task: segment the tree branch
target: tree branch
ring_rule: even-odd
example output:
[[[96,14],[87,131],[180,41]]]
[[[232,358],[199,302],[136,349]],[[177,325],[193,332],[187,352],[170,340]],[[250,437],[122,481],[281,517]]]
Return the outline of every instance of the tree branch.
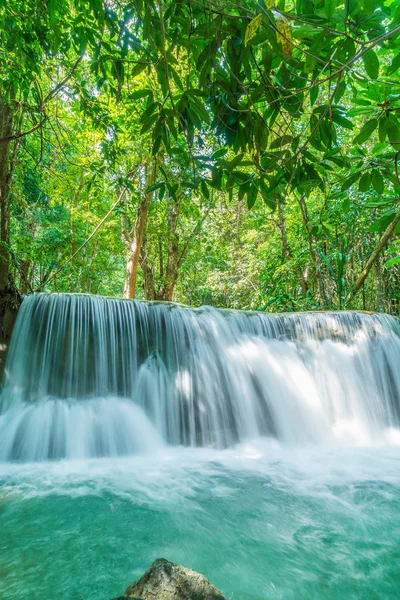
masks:
[[[0,139],[0,143],[4,143],[20,139],[21,138],[26,136],[40,128],[48,119],[48,116],[45,116],[44,118],[30,129],[24,132],[22,132],[5,137]]]
[[[78,58],[72,67],[70,72],[55,86],[53,90],[51,90],[44,100],[43,105],[47,103],[58,94],[58,93],[65,85],[69,81],[79,65],[82,60],[84,56],[83,52]]]
[[[393,220],[386,229],[375,248],[370,257],[366,263],[364,268],[361,274],[346,299],[346,304],[350,302],[361,288],[363,284],[368,276],[371,269],[383,249],[387,243],[394,233],[397,225],[400,221],[400,210],[395,216]]]

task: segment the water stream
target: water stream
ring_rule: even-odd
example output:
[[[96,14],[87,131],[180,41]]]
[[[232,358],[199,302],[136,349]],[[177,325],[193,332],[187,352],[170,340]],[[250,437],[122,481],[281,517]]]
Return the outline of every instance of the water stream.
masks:
[[[400,326],[394,317],[347,312],[274,315],[217,310],[209,307],[194,310],[171,304],[154,304],[74,295],[42,294],[24,299],[13,335],[0,402],[0,599],[13,600],[24,596],[36,600],[109,600],[116,597],[160,555],[202,571],[232,600],[397,599],[400,586]]]

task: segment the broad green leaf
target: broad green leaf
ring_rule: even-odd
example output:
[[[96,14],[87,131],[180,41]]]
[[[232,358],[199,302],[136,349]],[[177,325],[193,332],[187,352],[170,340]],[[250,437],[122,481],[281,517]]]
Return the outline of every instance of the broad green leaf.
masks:
[[[256,186],[252,184],[253,185],[250,185],[247,191],[247,206],[249,210],[253,207],[257,199],[258,190]]]
[[[146,189],[146,193],[149,193],[154,191],[160,188],[165,187],[165,182],[160,182],[151,186]]]
[[[379,62],[378,58],[376,54],[372,49],[364,55],[362,59],[364,64],[364,68],[371,79],[377,79],[379,75]]]
[[[337,0],[324,0],[324,11],[328,19],[332,17],[337,5]]]
[[[333,113],[332,118],[333,121],[338,124],[347,129],[352,130],[354,129],[354,126],[352,122],[348,119],[341,115],[342,114]]]
[[[400,68],[400,53],[399,52],[394,58],[390,66],[387,68],[386,75],[391,75],[397,72]]]
[[[370,186],[371,182],[371,176],[369,172],[365,172],[360,179],[359,184],[359,191],[362,192],[366,192]]]
[[[368,208],[382,208],[389,205],[393,203],[393,198],[387,199],[387,197],[385,198],[364,203],[363,206],[367,207]]]
[[[377,169],[373,169],[371,173],[371,176],[372,184],[378,194],[382,194],[384,190],[384,182],[383,178],[381,174]]]
[[[281,147],[288,144],[292,141],[292,137],[288,135],[284,135],[284,136],[279,137],[272,141],[269,148],[273,149]]]
[[[142,127],[141,129],[141,133],[143,134],[149,131],[155,122],[158,118],[158,113],[154,113],[156,114],[153,114],[144,122]]]
[[[311,88],[310,93],[310,102],[311,106],[313,106],[318,96],[319,90],[319,86],[315,86]]]
[[[137,99],[141,99],[147,96],[152,94],[151,90],[147,89],[140,89],[142,90],[137,90],[128,95],[131,100]]]
[[[162,141],[162,137],[161,136],[157,136],[154,141],[152,148],[152,155],[155,156],[158,152],[161,146]]]
[[[378,124],[378,119],[374,118],[365,123],[360,132],[352,141],[356,144],[362,144],[369,139],[369,138],[372,134],[376,128]]]
[[[344,79],[342,79],[339,84],[335,93],[334,97],[334,101],[337,102],[342,98],[346,90],[346,80]]]
[[[228,153],[228,149],[226,148],[222,148],[213,153],[212,158],[212,159],[216,159],[220,158],[224,156]]]
[[[359,178],[360,177],[360,173],[355,173],[349,177],[342,183],[341,190],[344,191],[348,190]]]
[[[399,151],[400,149],[400,131],[396,124],[392,122],[390,122],[388,126],[388,137],[391,144],[395,150]]]
[[[370,231],[373,232],[382,232],[386,230],[386,229],[393,220],[395,218],[396,212],[391,212],[393,213],[389,214],[383,216],[370,226]],[[399,228],[399,223],[394,231],[398,234]]]
[[[141,122],[144,123],[152,114],[153,116],[154,111],[158,108],[159,104],[158,102],[153,102],[143,113],[141,116]]]
[[[213,188],[217,189],[221,189],[222,183],[222,174],[220,170],[213,167],[212,172],[212,178],[210,183]]]
[[[347,196],[343,201],[342,205],[343,211],[344,213],[348,213],[350,211],[351,205],[351,200],[349,196]]]
[[[241,184],[238,191],[238,199],[240,203],[243,200],[244,196],[247,191],[247,185],[245,184]]]
[[[260,13],[249,23],[246,29],[244,42],[246,46],[250,40],[255,36],[260,25],[262,21],[262,13]]]
[[[133,67],[132,71],[130,73],[130,77],[133,78],[137,77],[140,74],[145,70],[148,65],[147,61],[142,63],[139,63]]]
[[[208,187],[205,181],[203,180],[202,179],[201,185],[201,189],[203,196],[207,199],[209,199],[209,195],[210,196]]]
[[[363,114],[365,115],[372,114],[376,112],[376,108],[370,105],[369,106],[361,107],[354,107],[347,111],[347,116],[351,117],[356,116]]]
[[[384,143],[386,139],[388,128],[389,123],[388,119],[384,116],[382,116],[379,121],[379,142]]]
[[[385,262],[384,266],[387,267],[397,264],[400,264],[400,256],[396,256],[392,258]]]

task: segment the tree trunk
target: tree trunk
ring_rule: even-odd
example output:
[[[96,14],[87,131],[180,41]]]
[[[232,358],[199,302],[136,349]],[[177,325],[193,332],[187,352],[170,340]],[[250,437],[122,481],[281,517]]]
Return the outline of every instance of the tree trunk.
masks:
[[[287,260],[291,257],[291,253],[288,242],[286,222],[284,209],[284,205],[283,201],[279,198],[278,206],[279,229],[281,233],[282,247],[282,254],[284,259]]]
[[[168,210],[168,226],[169,230],[168,241],[168,253],[165,277],[165,284],[159,291],[157,295],[157,299],[167,301],[172,301],[174,291],[178,278],[180,265],[179,254],[179,235],[177,229],[182,200],[180,196],[175,202],[170,200]]]
[[[21,294],[25,294],[29,291],[29,274],[31,266],[31,259],[20,260],[20,276],[19,291]]]
[[[378,257],[375,264],[376,289],[376,307],[378,312],[384,311],[384,298],[382,282],[382,273],[380,257]],[[364,290],[365,281],[363,284],[363,288]]]
[[[279,198],[278,205],[278,221],[277,225],[281,234],[282,250],[282,256],[285,262],[292,259],[292,253],[288,241],[286,220],[285,211],[285,206],[283,201]],[[309,289],[307,278],[308,278],[308,266],[303,271],[300,267],[299,276],[299,282],[301,290],[302,296],[305,298]]]
[[[11,162],[11,141],[0,143],[0,294],[9,288],[10,252],[9,254],[10,234],[10,208],[9,199],[12,173]],[[12,132],[12,110],[0,97],[0,139],[11,136]]]
[[[145,191],[141,197],[137,209],[136,217],[132,233],[131,238],[128,242],[128,252],[126,272],[126,276],[123,294],[123,298],[127,299],[131,299],[135,298],[136,293],[137,275],[144,231],[146,226],[149,206],[152,194]],[[156,172],[155,165],[146,166],[146,189],[150,186],[154,184]]]
[[[154,273],[152,268],[149,263],[147,254],[146,249],[146,242],[144,237],[143,241],[141,257],[141,266],[143,273],[143,291],[144,299],[152,301],[158,299],[157,296],[155,286]]]
[[[321,271],[321,267],[318,252],[318,248],[316,247],[316,241],[312,233],[312,229],[310,223],[309,215],[307,206],[303,196],[299,196],[298,200],[307,234],[310,257],[314,267],[315,275],[321,299],[326,306],[329,304]]]

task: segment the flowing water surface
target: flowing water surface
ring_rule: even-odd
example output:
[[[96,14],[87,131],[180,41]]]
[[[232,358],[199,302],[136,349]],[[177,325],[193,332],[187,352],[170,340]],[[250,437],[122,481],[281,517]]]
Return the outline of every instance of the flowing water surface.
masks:
[[[211,308],[192,310],[177,305],[128,302],[87,296],[44,294],[25,299],[15,327],[0,398],[0,600],[109,600],[120,595],[157,557],[164,557],[205,573],[230,600],[382,600],[400,598],[400,326],[395,317],[347,312],[281,315],[221,311]]]
[[[0,467],[0,599],[9,600],[28,598],[32,600],[109,600],[120,595],[128,584],[138,578],[155,558],[162,557],[192,567],[208,576],[231,600],[397,599],[400,587],[400,451],[394,448],[324,448],[284,449],[259,441],[229,450],[184,449],[166,450],[161,455],[5,466]]]

